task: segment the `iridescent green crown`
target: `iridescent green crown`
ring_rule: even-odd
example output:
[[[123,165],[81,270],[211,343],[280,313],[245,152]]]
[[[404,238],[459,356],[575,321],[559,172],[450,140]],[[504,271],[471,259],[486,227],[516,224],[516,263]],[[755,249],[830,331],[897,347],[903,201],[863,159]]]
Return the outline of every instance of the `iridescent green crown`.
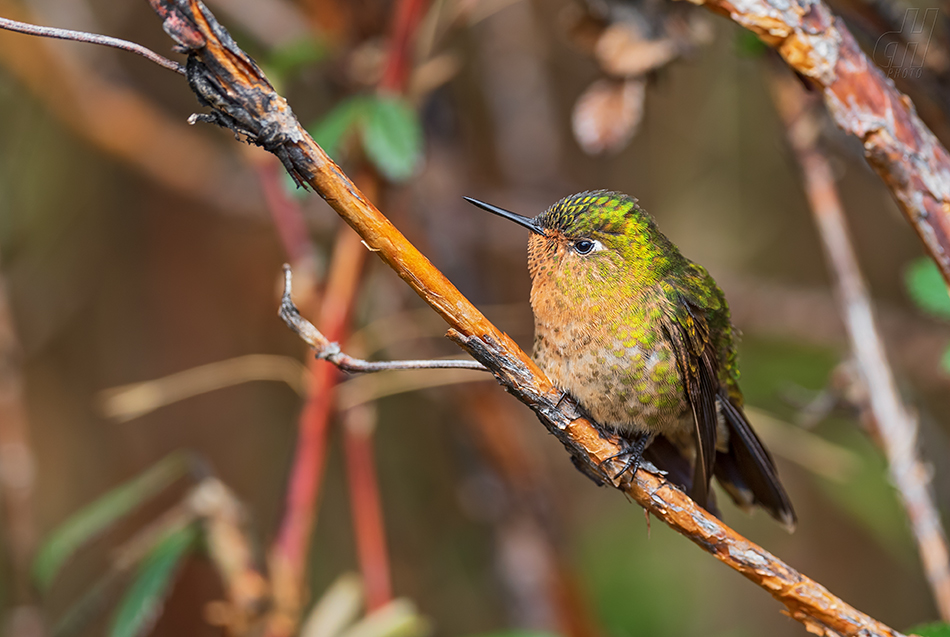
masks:
[[[631,218],[635,218],[649,226],[654,226],[653,220],[639,207],[636,199],[623,193],[605,190],[581,192],[564,198],[554,204],[537,217],[537,222],[541,227],[562,232],[570,236],[579,236],[597,232],[616,234],[623,234],[629,231]]]

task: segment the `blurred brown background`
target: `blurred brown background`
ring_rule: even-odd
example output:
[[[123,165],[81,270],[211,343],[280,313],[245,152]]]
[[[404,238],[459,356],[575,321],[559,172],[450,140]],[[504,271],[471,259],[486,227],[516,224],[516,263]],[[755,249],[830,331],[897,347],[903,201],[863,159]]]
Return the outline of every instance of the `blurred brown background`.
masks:
[[[288,258],[269,215],[254,163],[268,158],[206,124],[188,128],[184,120],[199,107],[182,79],[131,55],[74,43],[45,42],[0,32],[0,260],[15,323],[35,471],[34,506],[37,543],[74,511],[178,448],[198,451],[247,506],[260,547],[270,544],[280,521],[302,399],[282,382],[250,382],[188,398],[124,423],[104,417],[98,392],[247,354],[275,354],[306,361],[305,347],[276,316],[280,267]],[[646,75],[646,97],[640,130],[620,152],[590,157],[574,141],[570,117],[579,95],[605,72],[570,32],[578,7],[565,0],[435,4],[445,14],[460,11],[456,23],[437,22],[430,55],[449,55],[454,65],[445,83],[416,100],[425,134],[424,163],[411,180],[382,186],[381,208],[461,290],[526,349],[532,344],[524,232],[475,210],[460,198],[468,194],[531,216],[576,190],[607,188],[633,193],[686,255],[705,265],[723,286],[742,332],[742,383],[749,405],[791,423],[824,387],[848,351],[819,244],[768,88],[769,75],[786,72],[768,55],[747,53],[739,27],[686,5],[675,10],[699,15],[710,31],[708,41]],[[472,635],[520,627],[556,629],[517,603],[505,551],[512,549],[511,510],[523,504],[508,492],[471,424],[471,391],[506,412],[543,469],[539,481],[551,496],[544,518],[578,584],[573,594],[594,635],[803,635],[773,599],[657,522],[649,529],[639,507],[585,479],[527,409],[489,382],[398,395],[379,401],[375,446],[395,593],[412,599],[440,635]],[[937,617],[902,510],[887,481],[884,462],[849,408],[838,408],[807,434],[837,443],[855,463],[832,479],[791,460],[780,439],[763,432],[798,511],[800,528],[789,536],[760,512],[750,517],[725,504],[726,522],[864,611],[900,630]],[[950,422],[950,379],[937,363],[950,327],[926,316],[909,301],[902,272],[923,250],[878,178],[865,166],[858,142],[826,132],[859,255],[906,398],[920,411],[925,459],[933,464],[937,504],[950,495],[946,422]],[[334,105],[372,85],[372,61],[386,40],[391,4],[387,1],[280,3],[288,19],[268,0],[207,1],[245,50],[264,64],[283,43],[307,35],[321,11],[345,23],[334,38],[321,36],[325,54],[282,75],[279,85],[303,123],[318,122]],[[0,6],[42,23],[117,35],[167,53],[170,44],[146,3],[93,0],[0,1]],[[317,595],[342,572],[357,568],[338,431],[331,447],[310,560],[312,592]],[[219,634],[202,619],[202,606],[223,593],[206,558],[189,560],[154,635]],[[55,619],[106,567],[112,547],[167,502],[161,500],[112,530],[67,564],[43,604]],[[370,257],[356,307],[353,329],[423,305],[387,267]],[[317,196],[301,201],[323,269],[340,221]],[[375,356],[397,358],[455,354],[432,319],[419,328],[429,336],[395,343]],[[84,86],[85,72],[144,101],[154,119]],[[77,130],[100,125],[131,146],[124,152]],[[15,603],[12,583],[0,588],[8,609]],[[131,161],[136,143],[157,156]],[[193,152],[174,144],[175,136],[193,140]],[[12,582],[10,559],[4,561],[4,581]],[[105,630],[101,619],[87,634]]]

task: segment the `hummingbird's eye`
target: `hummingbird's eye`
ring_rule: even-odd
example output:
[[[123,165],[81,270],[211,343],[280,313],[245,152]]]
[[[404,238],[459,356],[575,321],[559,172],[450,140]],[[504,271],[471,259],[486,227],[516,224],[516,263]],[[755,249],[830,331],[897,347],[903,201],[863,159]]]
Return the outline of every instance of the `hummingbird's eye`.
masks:
[[[579,254],[584,255],[588,254],[593,251],[596,245],[596,242],[588,239],[581,239],[573,243],[574,250]]]

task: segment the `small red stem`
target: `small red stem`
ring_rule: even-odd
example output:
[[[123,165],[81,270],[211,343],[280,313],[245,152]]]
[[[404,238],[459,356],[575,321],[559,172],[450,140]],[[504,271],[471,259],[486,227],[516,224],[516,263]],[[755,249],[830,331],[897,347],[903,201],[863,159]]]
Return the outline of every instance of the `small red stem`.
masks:
[[[272,564],[276,603],[282,618],[271,623],[268,634],[279,635],[293,632],[297,622],[296,614],[302,601],[310,537],[316,521],[317,502],[326,461],[327,447],[338,371],[328,363],[314,360],[310,366],[313,376],[309,396],[300,417],[298,441],[287,492],[285,515],[272,552]],[[349,426],[344,434],[353,513],[354,531],[370,610],[381,607],[392,599],[390,570],[377,477],[375,470],[371,430],[353,434]],[[358,236],[345,226],[336,240],[329,280],[323,297],[318,324],[329,340],[343,343],[355,299],[361,270],[367,253]],[[410,70],[410,49],[416,29],[429,0],[399,0],[393,16],[393,35],[385,69],[378,88],[385,91],[403,92]],[[271,174],[264,168],[260,174],[268,204],[284,245],[293,260],[310,247],[299,239],[308,235],[299,207],[282,192],[276,173]],[[362,180],[361,188],[372,201],[378,197],[378,178],[373,174]]]
[[[344,442],[351,499],[351,505],[359,559],[366,594],[367,608],[370,612],[386,605],[392,598],[390,570],[378,478],[376,473],[373,443],[373,433],[376,417],[373,407],[362,406],[347,411],[344,432]]]
[[[326,462],[328,437],[339,371],[332,364],[314,359],[310,365],[313,377],[299,423],[298,440],[287,493],[285,514],[272,553],[274,591],[280,618],[269,626],[269,635],[289,635],[295,631],[299,609],[303,599],[310,540],[316,519],[317,502]],[[340,342],[345,338],[351,313],[356,300],[362,268],[367,252],[358,235],[348,227],[342,225],[335,243],[329,278],[319,316],[320,329],[331,341]]]
[[[389,603],[392,598],[391,574],[381,502],[372,443],[375,414],[367,409],[359,409],[347,415],[348,423],[344,430],[344,442],[350,487],[351,507],[359,561],[364,582],[368,609],[372,611]],[[430,0],[400,0],[394,9],[391,41],[384,73],[379,84],[380,90],[403,93],[411,68],[411,48],[415,33]],[[372,188],[367,193],[371,200],[376,200],[379,178],[374,174],[365,179]]]
[[[415,33],[429,3],[429,0],[400,0],[394,10],[392,33],[389,52],[383,74],[379,84],[379,90],[396,93],[404,93],[412,67],[411,50]]]
[[[334,393],[332,389],[336,382],[337,370],[330,365],[314,360],[311,364],[312,380],[309,390],[309,396],[300,415],[297,445],[286,497],[286,512],[276,541],[277,553],[293,568],[302,567],[307,557],[308,542],[314,523],[316,504],[324,470],[329,431],[330,415],[333,405]]]

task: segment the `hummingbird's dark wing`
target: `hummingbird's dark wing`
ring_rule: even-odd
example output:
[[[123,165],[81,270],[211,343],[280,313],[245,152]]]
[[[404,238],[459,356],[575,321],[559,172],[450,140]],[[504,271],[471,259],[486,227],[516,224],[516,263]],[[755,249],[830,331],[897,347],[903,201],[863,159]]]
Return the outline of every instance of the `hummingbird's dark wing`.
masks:
[[[697,445],[697,454],[690,496],[704,508],[713,473],[739,506],[760,505],[790,530],[795,527],[796,517],[790,501],[778,477],[772,458],[753,430],[742,409],[741,395],[736,387],[730,388],[720,380],[719,365],[722,335],[711,329],[704,310],[684,297],[680,301],[675,323],[679,327],[682,345],[677,353],[686,382],[686,391],[693,411]],[[717,452],[717,436],[718,414],[720,410],[730,431],[726,452]]]
[[[705,507],[707,503],[710,483],[716,462],[717,428],[718,421],[717,398],[719,391],[718,368],[715,348],[711,342],[709,326],[703,312],[683,297],[673,298],[673,312],[668,315],[664,328],[667,336],[676,354],[678,366],[685,385],[685,390],[693,415],[696,452],[690,496],[699,504]]]
[[[789,529],[794,527],[796,519],[791,503],[780,482],[771,457],[754,432],[742,409],[742,396],[737,384],[738,372],[735,347],[735,330],[732,326],[725,297],[709,274],[697,264],[690,264],[679,275],[674,284],[663,288],[672,309],[667,320],[667,327],[686,387],[686,393],[693,411],[697,453],[690,495],[705,507],[699,496],[706,496],[713,473],[735,502],[744,507],[759,504]],[[717,449],[718,416],[720,412],[730,434],[721,451]]]

